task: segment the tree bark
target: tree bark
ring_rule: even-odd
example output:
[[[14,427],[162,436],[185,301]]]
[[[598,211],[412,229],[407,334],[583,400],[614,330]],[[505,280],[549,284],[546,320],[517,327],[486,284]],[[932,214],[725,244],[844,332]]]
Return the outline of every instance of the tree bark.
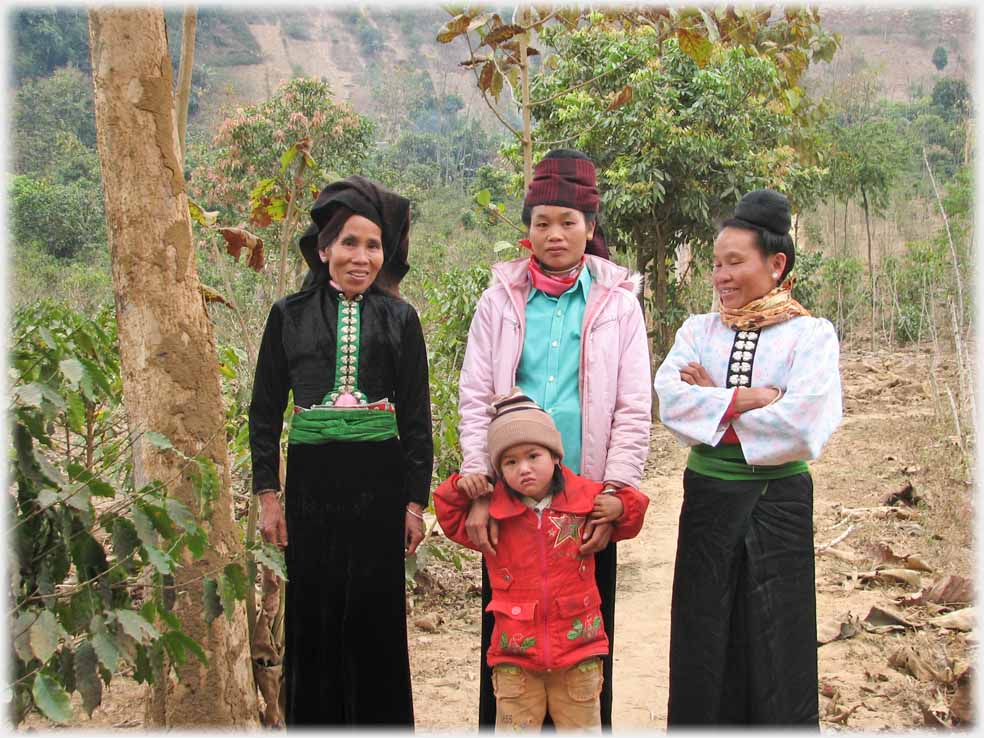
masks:
[[[876,317],[876,307],[874,277],[870,223],[869,205],[865,190],[862,186],[861,191],[865,221],[867,240],[867,249],[869,280],[870,299],[871,315],[871,350],[875,351]]]
[[[532,160],[532,134],[530,100],[529,71],[529,61],[527,52],[528,38],[526,32],[519,37],[519,63],[521,82],[521,101],[523,126],[522,135],[524,186],[524,191],[529,188],[532,178],[533,165]],[[520,10],[519,16],[521,25],[525,27],[530,25],[530,14],[528,6],[523,6]]]
[[[186,132],[194,56],[196,25],[197,12],[195,6],[189,6],[184,10],[182,33],[178,84],[176,98],[176,103],[178,118],[178,136],[181,159],[183,163],[186,149]]]
[[[201,296],[179,148],[163,13],[159,6],[152,9],[98,7],[89,11],[89,33],[94,85],[98,149],[101,162],[117,316],[124,400],[130,427],[135,432],[154,430],[163,434],[186,455],[206,455],[215,462],[222,483],[209,521],[202,521],[209,535],[209,546],[200,561],[188,561],[175,572],[176,598],[174,610],[187,634],[203,646],[210,662],[207,668],[193,658],[176,669],[180,681],[163,678],[153,687],[146,714],[148,726],[189,727],[196,725],[247,727],[257,726],[257,702],[250,665],[244,609],[237,606],[230,623],[223,616],[204,624],[201,577],[242,556],[240,537],[233,520],[222,401],[212,327]],[[197,511],[193,481],[175,454],[162,452],[138,438],[134,448],[134,475],[140,479],[174,480],[168,494]]]

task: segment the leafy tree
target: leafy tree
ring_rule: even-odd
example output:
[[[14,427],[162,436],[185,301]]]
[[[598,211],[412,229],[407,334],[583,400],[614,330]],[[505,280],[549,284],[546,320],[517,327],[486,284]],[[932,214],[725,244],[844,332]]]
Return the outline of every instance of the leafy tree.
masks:
[[[873,118],[848,126],[833,125],[832,137],[833,149],[830,161],[829,179],[831,188],[845,202],[859,197],[865,217],[871,313],[871,340],[874,347],[876,302],[870,221],[871,212],[883,212],[905,166],[909,152],[904,134],[895,121],[882,118]]]
[[[551,105],[538,108],[537,131],[542,149],[564,145],[581,149],[595,160],[600,173],[605,228],[615,246],[635,252],[637,269],[648,276],[652,290],[651,312],[659,345],[665,346],[676,324],[685,317],[682,307],[671,303],[671,267],[679,248],[687,244],[705,254],[714,237],[715,219],[731,211],[743,192],[768,185],[792,193],[795,207],[806,205],[818,192],[821,169],[801,163],[789,132],[796,127],[787,83],[773,61],[741,48],[715,48],[701,66],[673,39],[664,41],[652,30],[602,32],[594,28],[556,37],[553,69],[536,75],[531,86],[538,99],[556,96]]]
[[[12,14],[11,33],[13,51],[12,56],[14,76],[19,83],[29,78],[46,76],[58,68],[69,65],[88,71],[90,66],[86,11],[81,7],[43,8],[16,9]]]
[[[309,156],[320,165],[316,169],[302,173],[303,189],[315,193],[330,173],[358,171],[371,146],[372,124],[345,103],[336,102],[326,81],[309,78],[291,79],[281,85],[270,99],[256,105],[242,108],[221,124],[212,144],[211,161],[196,169],[192,175],[194,196],[229,209],[229,220],[245,217],[251,193],[259,179],[276,177],[280,171],[282,153],[293,144],[307,139]]]
[[[970,114],[972,102],[969,90],[966,82],[960,79],[948,77],[938,80],[934,86],[932,93],[932,104],[939,110],[941,115],[951,122],[962,121]]]
[[[932,55],[932,62],[938,71],[942,71],[948,64],[948,55],[946,49],[942,46],[937,46]]]
[[[26,80],[17,90],[14,102],[14,168],[19,173],[40,174],[67,182],[82,177],[98,182],[98,161],[94,153],[96,140],[92,85],[89,75],[74,67],[61,67],[47,77]]]
[[[15,242],[20,244],[39,243],[50,254],[65,259],[73,257],[86,247],[106,244],[105,223],[103,219],[102,195],[98,187],[81,180],[71,184],[56,184],[22,175],[13,177],[11,193],[12,232]]]

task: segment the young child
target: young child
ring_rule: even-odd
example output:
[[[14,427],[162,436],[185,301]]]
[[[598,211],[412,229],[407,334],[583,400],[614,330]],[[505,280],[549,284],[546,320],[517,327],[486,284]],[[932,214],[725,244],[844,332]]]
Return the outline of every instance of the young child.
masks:
[[[615,525],[612,541],[633,538],[641,529],[648,498],[633,487],[622,487],[609,494],[602,494],[603,483],[586,480],[561,464],[563,449],[561,437],[550,415],[516,388],[510,395],[494,397],[487,439],[490,458],[498,478],[491,492],[490,515],[500,524],[496,553],[484,555],[493,594],[487,610],[495,614],[495,626],[488,656],[496,702],[496,730],[538,730],[548,712],[557,728],[601,732],[600,695],[603,683],[600,657],[608,653],[609,646],[600,611],[601,599],[595,580],[594,555],[582,558],[578,553],[584,526],[607,521]],[[460,474],[454,474],[435,491],[434,502],[440,524],[447,538],[473,549],[465,528],[471,498],[489,493],[466,482],[459,486]]]

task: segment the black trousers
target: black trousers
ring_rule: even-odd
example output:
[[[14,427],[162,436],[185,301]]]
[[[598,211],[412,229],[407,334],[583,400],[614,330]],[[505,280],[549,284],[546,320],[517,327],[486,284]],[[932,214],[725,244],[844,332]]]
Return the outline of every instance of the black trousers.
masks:
[[[614,617],[617,561],[617,545],[613,542],[595,556],[595,577],[601,599],[601,613],[609,643],[609,654],[602,658],[604,684],[600,697],[602,730],[609,731],[611,727],[612,703],[612,656],[615,638],[615,621]],[[491,598],[491,587],[483,558],[482,567],[482,625],[479,712],[479,731],[490,731],[494,729],[496,718],[496,702],[491,679],[492,671],[487,662],[486,655],[491,643],[491,636],[494,625],[494,614],[484,611]],[[544,722],[544,730],[552,730],[553,723],[548,713]]]
[[[681,511],[672,595],[668,727],[719,724],[794,725],[818,728],[816,609],[812,515],[812,478],[806,473],[769,481],[730,481],[707,478],[688,469],[684,475],[684,498]]]

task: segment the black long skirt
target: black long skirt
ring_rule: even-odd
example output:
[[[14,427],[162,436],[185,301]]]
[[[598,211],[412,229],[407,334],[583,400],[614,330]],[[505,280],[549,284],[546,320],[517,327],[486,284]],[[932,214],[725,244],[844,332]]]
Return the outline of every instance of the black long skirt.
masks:
[[[684,498],[680,518],[672,597],[669,682],[668,727],[707,724],[793,725],[818,728],[815,576],[812,520],[814,487],[808,473],[767,481],[728,481],[709,478],[686,469],[684,476]]]
[[[336,725],[414,726],[406,625],[404,575],[404,459],[398,439],[381,442],[360,442],[289,446],[287,463],[286,516],[288,530],[284,673],[286,705],[285,716],[287,725]]]
[[[600,608],[609,642],[609,654],[602,658],[604,682],[600,697],[602,726],[607,732],[611,727],[612,701],[612,655],[615,637],[615,621],[614,617],[617,562],[617,545],[613,542],[595,556],[595,568],[596,582],[601,598]],[[491,588],[483,557],[482,568],[482,622],[479,715],[479,730],[494,730],[496,718],[496,701],[492,686],[491,671],[486,658],[491,642],[491,636],[494,624],[494,614],[485,610],[491,598]],[[545,720],[545,726],[553,726],[548,714]]]

